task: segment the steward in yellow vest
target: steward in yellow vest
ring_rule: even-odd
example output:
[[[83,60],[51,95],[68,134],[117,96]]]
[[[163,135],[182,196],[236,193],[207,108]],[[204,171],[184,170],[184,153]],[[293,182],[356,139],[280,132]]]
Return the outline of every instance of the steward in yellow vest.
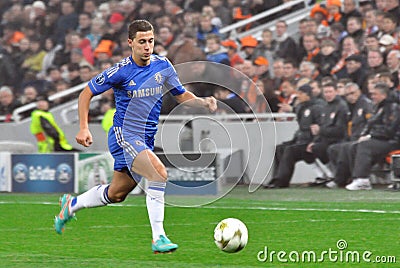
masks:
[[[71,146],[66,139],[64,133],[55,121],[54,117],[52,113],[48,111],[49,107],[49,102],[45,99],[36,101],[37,108],[31,114],[31,120],[30,130],[32,134],[36,137],[37,141],[38,148],[38,152],[43,153],[55,152],[66,151],[78,151]]]

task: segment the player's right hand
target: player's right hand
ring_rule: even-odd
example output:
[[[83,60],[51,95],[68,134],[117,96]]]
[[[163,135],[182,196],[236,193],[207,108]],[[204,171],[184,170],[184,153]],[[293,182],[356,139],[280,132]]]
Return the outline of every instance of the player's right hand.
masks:
[[[80,130],[76,136],[76,142],[86,147],[89,147],[92,143],[93,142],[92,135],[89,130],[90,129],[80,129]]]

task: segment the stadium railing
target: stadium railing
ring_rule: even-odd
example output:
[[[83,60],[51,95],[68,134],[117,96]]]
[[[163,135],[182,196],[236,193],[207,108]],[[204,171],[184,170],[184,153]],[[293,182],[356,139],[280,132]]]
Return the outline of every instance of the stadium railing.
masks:
[[[310,5],[308,0],[294,0],[296,1],[291,1],[260,13],[249,18],[235,23],[227,26],[220,29],[220,33],[228,35],[232,39],[240,39],[245,36],[252,35],[257,38],[261,37],[262,30],[267,29],[267,28],[273,31],[275,30],[275,24],[276,20],[274,20],[242,32],[238,32],[238,30],[250,23],[255,22],[277,13],[294,6],[301,4],[303,4],[301,8],[281,17],[277,18],[280,20],[284,20],[288,25],[288,33],[291,37],[298,33],[298,29],[297,25],[300,20],[308,16],[313,5]]]

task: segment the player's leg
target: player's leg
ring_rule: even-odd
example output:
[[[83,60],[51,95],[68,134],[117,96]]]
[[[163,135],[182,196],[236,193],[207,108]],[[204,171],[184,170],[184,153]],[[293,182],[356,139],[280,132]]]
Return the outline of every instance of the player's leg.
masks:
[[[112,182],[109,184],[95,186],[80,195],[74,197],[69,194],[64,194],[60,199],[61,212],[55,217],[55,228],[57,233],[61,234],[64,228],[65,224],[73,218],[76,212],[83,208],[90,208],[103,206],[112,203],[122,202],[125,198],[133,189],[136,185],[136,182],[128,175],[127,171],[114,171]]]
[[[165,167],[158,157],[150,150],[147,149],[140,152],[135,159],[132,166],[132,171],[148,179],[148,187],[147,191],[146,202],[149,218],[151,224],[153,240],[152,249],[155,253],[160,252],[169,252],[177,249],[179,247],[170,241],[165,234],[163,225],[164,217],[164,195],[167,178],[167,173]]]
[[[116,203],[124,201],[126,197],[133,189],[136,185],[136,182],[128,175],[127,171],[114,171],[112,180],[110,184],[102,185],[98,185],[92,188],[86,192],[72,199],[70,209],[72,214],[79,210],[83,208],[87,208],[103,206],[112,203]]]

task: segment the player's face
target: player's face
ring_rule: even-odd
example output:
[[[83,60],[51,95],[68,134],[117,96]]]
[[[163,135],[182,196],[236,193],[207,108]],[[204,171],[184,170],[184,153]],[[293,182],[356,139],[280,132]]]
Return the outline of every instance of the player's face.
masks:
[[[135,62],[139,65],[143,66],[148,65],[150,61],[150,57],[153,52],[154,46],[154,34],[151,30],[146,32],[138,32],[136,33],[136,37],[132,40],[133,39],[128,39],[128,43],[129,45],[132,49],[132,56]]]

